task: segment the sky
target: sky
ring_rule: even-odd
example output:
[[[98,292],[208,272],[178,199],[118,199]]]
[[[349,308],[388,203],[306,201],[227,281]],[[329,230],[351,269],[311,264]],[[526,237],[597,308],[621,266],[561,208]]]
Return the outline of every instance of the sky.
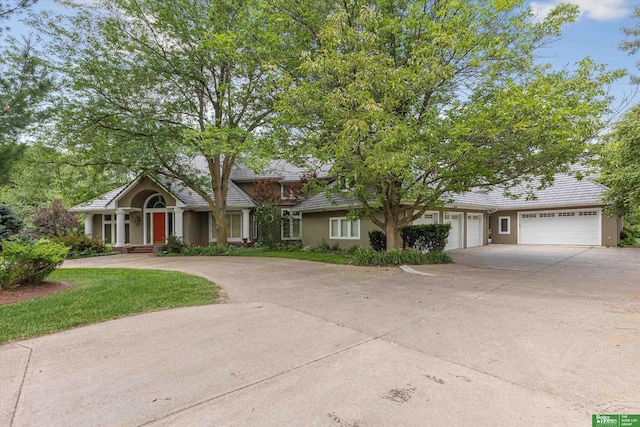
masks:
[[[578,5],[580,9],[580,16],[576,22],[567,25],[561,38],[540,51],[541,61],[551,63],[554,68],[570,67],[578,61],[589,55],[596,63],[605,64],[611,69],[625,68],[632,73],[640,75],[640,70],[635,63],[640,60],[640,54],[631,57],[625,52],[619,50],[618,45],[625,37],[620,27],[636,27],[636,22],[631,17],[633,13],[634,6],[640,6],[640,0],[563,0]],[[616,83],[611,88],[610,93],[620,101],[636,92],[627,77]],[[526,4],[530,6],[538,16],[542,17],[562,0],[526,0]],[[53,0],[40,0],[36,9],[48,9],[54,7]],[[16,31],[24,30],[23,26],[15,20],[7,24]],[[632,99],[632,103],[640,103],[640,94]]]

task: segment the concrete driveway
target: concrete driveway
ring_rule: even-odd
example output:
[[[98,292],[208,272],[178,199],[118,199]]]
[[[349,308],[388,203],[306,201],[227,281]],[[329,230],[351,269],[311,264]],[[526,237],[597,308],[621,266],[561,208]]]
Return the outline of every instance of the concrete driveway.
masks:
[[[275,259],[241,258],[154,258],[142,254],[69,261],[64,267],[147,268],[178,270],[204,276],[221,285],[230,298],[227,304],[162,311],[94,325],[0,347],[0,425],[28,426],[249,425],[341,426],[496,425],[590,425],[593,413],[640,413],[640,249],[495,245],[453,252],[455,264],[415,268],[424,275],[409,274],[397,268],[364,268]]]

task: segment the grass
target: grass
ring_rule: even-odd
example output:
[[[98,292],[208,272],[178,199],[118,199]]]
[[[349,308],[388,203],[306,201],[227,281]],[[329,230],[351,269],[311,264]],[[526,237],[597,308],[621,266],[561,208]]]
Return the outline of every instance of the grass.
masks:
[[[68,290],[37,299],[0,306],[0,344],[14,340],[28,338],[134,314],[179,307],[210,304],[217,301],[219,287],[205,279],[177,272],[130,269],[61,269],[54,272],[47,280],[68,282],[75,285]]]

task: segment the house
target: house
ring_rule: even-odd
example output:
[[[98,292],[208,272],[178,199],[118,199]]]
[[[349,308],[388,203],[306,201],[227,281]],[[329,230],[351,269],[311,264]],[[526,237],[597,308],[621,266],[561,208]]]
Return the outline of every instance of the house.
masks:
[[[622,221],[605,214],[600,197],[605,188],[588,178],[580,180],[566,174],[557,174],[555,185],[537,192],[535,200],[508,198],[498,191],[477,190],[463,194],[451,194],[446,197],[442,206],[426,212],[413,224],[448,223],[452,225],[446,250],[488,245],[490,238],[492,243],[521,244],[617,245]],[[165,243],[168,236],[179,236],[186,244],[205,245],[216,240],[215,222],[207,202],[199,195],[180,182],[143,176],[70,210],[85,214],[85,233],[101,239],[122,251],[141,246],[152,247]],[[240,244],[253,242],[258,238],[254,212],[257,207],[256,183],[269,182],[277,187],[273,202],[282,213],[281,236],[282,241],[300,241],[303,246],[315,246],[324,240],[344,248],[369,245],[368,232],[378,228],[369,220],[348,220],[348,210],[358,204],[342,194],[323,192],[303,199],[292,190],[307,173],[306,169],[296,167],[283,161],[272,161],[259,173],[241,166],[235,167],[231,174],[227,204],[227,236],[230,243]],[[318,179],[329,179],[326,168],[317,172]]]

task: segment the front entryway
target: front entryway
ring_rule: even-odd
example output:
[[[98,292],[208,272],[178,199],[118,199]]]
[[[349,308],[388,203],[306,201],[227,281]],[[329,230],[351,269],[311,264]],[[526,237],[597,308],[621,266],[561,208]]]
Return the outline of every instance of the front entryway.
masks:
[[[166,212],[153,212],[153,237],[152,242],[155,244],[164,244],[166,239]]]

